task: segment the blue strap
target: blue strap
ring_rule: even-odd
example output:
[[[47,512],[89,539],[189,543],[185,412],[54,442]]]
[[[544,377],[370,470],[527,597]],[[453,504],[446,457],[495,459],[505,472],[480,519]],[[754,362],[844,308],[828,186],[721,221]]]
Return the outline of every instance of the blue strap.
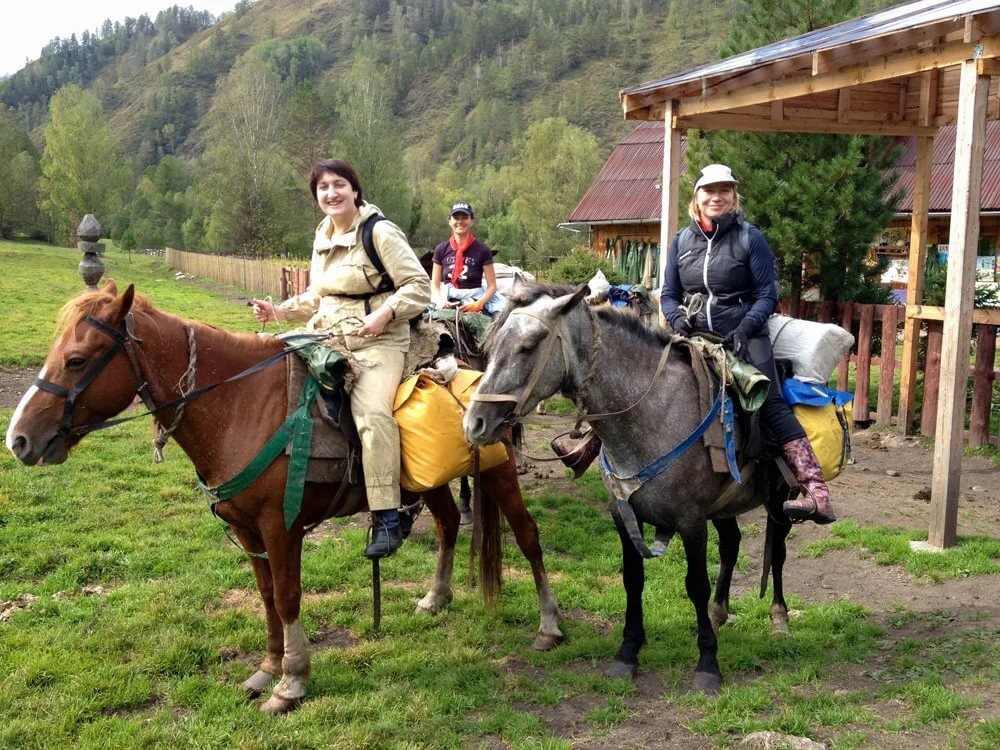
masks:
[[[600,453],[601,466],[604,471],[615,476],[620,479],[636,479],[643,483],[647,482],[659,475],[690,448],[708,429],[713,421],[719,413],[723,402],[721,389],[719,394],[714,401],[711,410],[690,435],[666,454],[656,459],[631,477],[618,477],[612,469],[607,459],[603,446]]]
[[[730,472],[734,480],[738,484],[742,484],[742,482],[736,455],[735,437],[734,414],[732,399],[725,395],[723,389],[722,394],[723,403],[722,406],[722,418],[725,450],[727,462]]]

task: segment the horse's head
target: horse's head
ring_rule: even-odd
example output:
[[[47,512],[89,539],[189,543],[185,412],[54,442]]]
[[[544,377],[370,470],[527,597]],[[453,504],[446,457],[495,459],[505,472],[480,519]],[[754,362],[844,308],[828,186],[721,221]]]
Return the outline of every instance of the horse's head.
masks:
[[[127,335],[125,321],[134,299],[134,288],[131,284],[119,297],[114,281],[109,280],[101,290],[84,294],[68,303],[60,314],[57,337],[35,382],[23,396],[13,415],[6,436],[6,445],[16,458],[28,465],[61,463],[66,460],[70,449],[86,434],[87,428],[120,412],[132,402],[137,388],[136,378],[123,349]]]
[[[574,291],[568,288],[536,285],[518,286],[512,293],[508,306],[492,324],[485,347],[489,364],[464,420],[466,436],[470,442],[482,444],[498,441],[508,427],[530,411],[542,400],[563,389],[568,380],[575,358],[569,353],[574,335],[566,326],[571,313],[590,291],[585,285]]]

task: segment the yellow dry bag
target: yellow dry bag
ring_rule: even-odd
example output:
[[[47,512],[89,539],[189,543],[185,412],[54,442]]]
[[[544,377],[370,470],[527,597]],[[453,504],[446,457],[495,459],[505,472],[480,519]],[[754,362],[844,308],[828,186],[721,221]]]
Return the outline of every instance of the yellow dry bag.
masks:
[[[482,373],[474,370],[459,370],[454,379],[445,385],[439,384],[424,374],[419,373],[403,381],[397,390],[393,406],[394,416],[399,426],[401,449],[401,485],[407,490],[419,492],[442,486],[452,479],[471,474],[473,469],[472,447],[465,438],[462,420]],[[480,447],[480,471],[493,468],[507,461],[506,446],[501,443]]]

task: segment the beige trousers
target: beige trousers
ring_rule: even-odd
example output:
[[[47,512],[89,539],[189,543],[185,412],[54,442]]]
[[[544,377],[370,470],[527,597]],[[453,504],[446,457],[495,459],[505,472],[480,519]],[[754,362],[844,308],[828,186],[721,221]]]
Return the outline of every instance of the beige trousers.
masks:
[[[356,356],[368,365],[359,368],[358,377],[350,394],[353,417],[362,444],[362,463],[369,509],[374,510],[398,509],[401,503],[400,490],[400,450],[399,429],[392,413],[393,401],[402,376],[405,359],[404,352],[373,346],[357,352]]]

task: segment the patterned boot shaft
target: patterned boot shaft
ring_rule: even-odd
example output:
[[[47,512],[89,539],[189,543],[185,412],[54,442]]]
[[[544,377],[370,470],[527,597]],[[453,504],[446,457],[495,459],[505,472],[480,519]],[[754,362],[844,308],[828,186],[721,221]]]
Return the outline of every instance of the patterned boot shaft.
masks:
[[[837,520],[831,505],[829,490],[824,480],[819,462],[807,438],[804,437],[783,445],[783,455],[800,483],[801,496],[784,502],[783,510],[792,521],[798,522],[810,520],[818,524],[827,524]]]

